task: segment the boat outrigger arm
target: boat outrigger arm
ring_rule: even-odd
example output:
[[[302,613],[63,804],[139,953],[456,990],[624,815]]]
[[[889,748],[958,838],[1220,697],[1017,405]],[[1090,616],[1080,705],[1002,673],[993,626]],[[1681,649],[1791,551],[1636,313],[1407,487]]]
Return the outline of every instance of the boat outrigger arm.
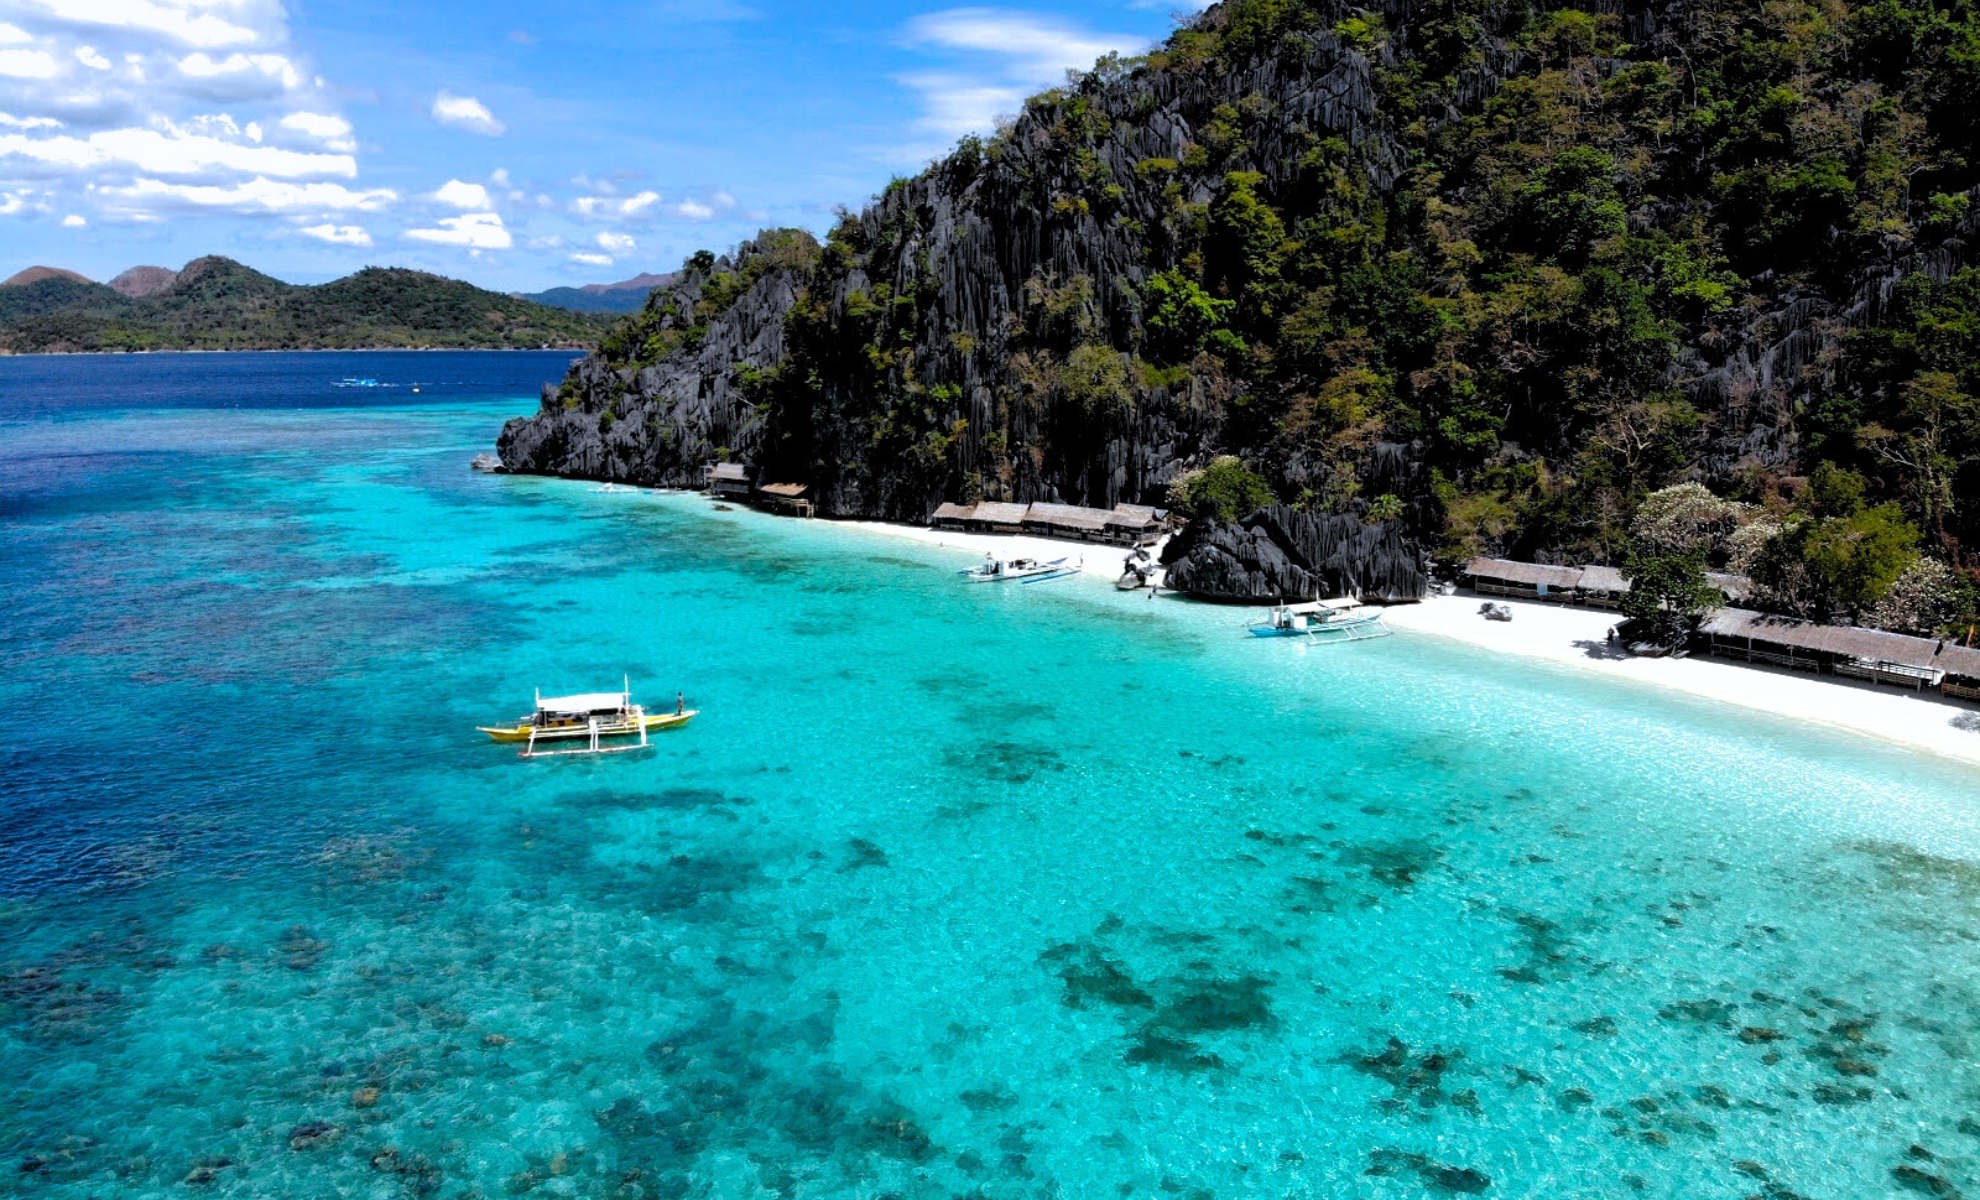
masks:
[[[478,728],[497,742],[522,743],[521,757],[533,758],[635,751],[647,747],[649,732],[679,727],[698,715],[698,710],[679,709],[674,713],[651,714],[632,701],[628,681],[620,693],[598,693],[546,698],[537,693],[535,711],[511,725]],[[584,739],[582,749],[538,749],[539,743]],[[636,737],[635,744],[605,744],[604,739]]]

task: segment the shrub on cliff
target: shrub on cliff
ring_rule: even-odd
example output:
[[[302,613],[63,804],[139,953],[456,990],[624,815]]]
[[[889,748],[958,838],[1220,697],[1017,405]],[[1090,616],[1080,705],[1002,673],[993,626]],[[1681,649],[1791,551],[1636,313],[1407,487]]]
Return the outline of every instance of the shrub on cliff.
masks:
[[[1276,499],[1266,481],[1235,456],[1217,456],[1205,467],[1181,476],[1171,484],[1168,497],[1171,509],[1192,517],[1227,523],[1274,503]]]

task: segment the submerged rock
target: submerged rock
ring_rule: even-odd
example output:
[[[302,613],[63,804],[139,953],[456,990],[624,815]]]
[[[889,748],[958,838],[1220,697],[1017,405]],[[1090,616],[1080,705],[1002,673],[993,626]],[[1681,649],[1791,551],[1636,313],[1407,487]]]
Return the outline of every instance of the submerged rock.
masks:
[[[298,1123],[289,1131],[289,1147],[295,1151],[304,1151],[334,1142],[340,1136],[341,1128],[329,1122],[320,1120],[312,1120]]]
[[[1943,1197],[1952,1200],[1960,1195],[1958,1189],[1948,1180],[1942,1176],[1932,1174],[1907,1164],[1892,1169],[1892,1177],[1901,1186],[1909,1190],[1936,1197]]]

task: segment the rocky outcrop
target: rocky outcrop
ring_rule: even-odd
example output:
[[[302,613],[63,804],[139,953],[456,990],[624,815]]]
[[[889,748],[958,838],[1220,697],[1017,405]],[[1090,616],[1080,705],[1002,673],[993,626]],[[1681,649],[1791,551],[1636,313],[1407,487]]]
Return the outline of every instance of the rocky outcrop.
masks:
[[[597,353],[577,362],[560,388],[544,388],[537,416],[508,422],[496,447],[506,469],[669,487],[699,487],[706,464],[719,458],[754,458],[762,443],[762,415],[746,392],[748,372],[773,369],[784,357],[784,321],[804,283],[795,262],[770,260],[774,250],[759,239],[743,243],[732,255],[688,268],[648,299],[648,312],[665,315],[649,323],[653,337],[694,335],[691,344],[648,366],[619,366]],[[694,313],[712,279],[746,274],[755,280],[698,333]]]
[[[1393,495],[1409,531],[1432,537],[1445,521],[1432,454],[1447,486],[1494,467],[1543,465],[1565,475],[1604,403],[1533,398],[1620,368],[1607,359],[1561,366],[1516,324],[1476,344],[1386,362],[1387,376],[1358,396],[1323,397],[1392,312],[1376,303],[1315,318],[1346,284],[1346,271],[1304,282],[1307,294],[1245,299],[1244,263],[1292,244],[1314,254],[1351,214],[1329,196],[1360,194],[1359,230],[1449,224],[1465,238],[1385,241],[1381,251],[1446,277],[1412,283],[1451,321],[1471,287],[1461,262],[1483,254],[1458,210],[1533,176],[1516,172],[1440,186],[1429,148],[1443,135],[1472,140],[1546,88],[1494,115],[1487,109],[1511,79],[1534,81],[1545,59],[1521,33],[1536,9],[1485,5],[1453,24],[1448,7],[1384,0],[1365,7],[1311,0],[1301,5],[1249,4],[1247,21],[1274,9],[1305,13],[1297,25],[1193,57],[1188,38],[1222,36],[1241,20],[1215,4],[1149,60],[1110,63],[1033,101],[993,139],[976,140],[842,220],[823,247],[769,231],[724,258],[693,261],[634,318],[499,438],[506,469],[654,485],[693,486],[713,459],[749,461],[761,477],[807,483],[821,513],[923,521],[943,500],[1163,505],[1170,483],[1220,453],[1242,456],[1285,498],[1345,511]],[[1852,249],[1819,271],[1744,270],[1732,305],[1689,320],[1675,353],[1662,346],[1626,395],[1688,400],[1702,413],[1675,469],[1717,484],[1798,466],[1798,415],[1846,381],[1849,333],[1875,319],[1904,274],[1948,275],[1980,231],[1979,202],[1930,246]],[[1662,134],[1634,146],[1628,228],[1690,242],[1686,212],[1709,203],[1711,165],[1694,144]],[[1174,315],[1155,321],[1166,281],[1186,277],[1209,305],[1261,310],[1260,324],[1302,325],[1309,359],[1341,360],[1287,384],[1289,344],[1175,345]],[[1242,524],[1189,566],[1209,594],[1303,594],[1307,582],[1289,545]],[[1584,82],[1682,62],[1699,18],[1679,0],[1626,0],[1598,7],[1658,59],[1576,55]],[[1250,242],[1216,223],[1245,192],[1283,224]],[[1413,110],[1395,100],[1439,53],[1451,84]],[[1404,386],[1416,390],[1412,419],[1357,433]],[[1625,457],[1656,457],[1630,441],[1643,434],[1624,410],[1615,439]],[[1390,552],[1368,548],[1341,561],[1371,563]],[[1471,45],[1435,48],[1458,27]],[[1531,537],[1562,536],[1543,520]]]
[[[1258,171],[1268,187],[1289,186],[1313,137],[1338,137],[1384,188],[1402,171],[1403,156],[1376,102],[1373,74],[1395,51],[1360,51],[1324,29],[1232,67],[1099,73],[1048,103],[1035,103],[993,144],[970,141],[936,168],[896,184],[839,230],[814,270],[766,274],[732,307],[708,321],[705,341],[662,362],[617,364],[600,354],[578,365],[535,415],[505,428],[498,449],[508,469],[655,485],[691,484],[718,450],[760,464],[766,474],[810,482],[822,512],[922,520],[947,498],[1086,504],[1162,503],[1168,483],[1231,444],[1226,417],[1243,390],[1208,359],[1183,372],[1149,373],[1133,351],[1146,341],[1147,282],[1178,265],[1185,251],[1170,232],[1180,205],[1208,205],[1226,172]],[[1213,172],[1179,173],[1228,105],[1247,96],[1258,116]],[[755,242],[648,299],[648,314],[695,298],[713,277],[746,270]],[[745,394],[736,380],[780,370],[803,377],[804,396]]]
[[[1166,587],[1200,599],[1241,603],[1261,603],[1352,596],[1370,600],[1419,600],[1428,588],[1422,553],[1405,535],[1402,521],[1368,523],[1353,515],[1318,515],[1277,505],[1259,510],[1235,523],[1194,522],[1165,547]]]

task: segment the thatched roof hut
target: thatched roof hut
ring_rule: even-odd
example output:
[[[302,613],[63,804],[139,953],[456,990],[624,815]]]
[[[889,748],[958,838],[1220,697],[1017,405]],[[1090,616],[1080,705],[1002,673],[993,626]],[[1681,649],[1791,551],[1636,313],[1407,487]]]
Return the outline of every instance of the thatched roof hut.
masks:
[[[1471,561],[1462,572],[1464,581],[1478,593],[1567,602],[1573,600],[1585,568],[1519,562],[1501,559],[1479,558]]]
[[[1948,680],[1970,680],[1980,689],[1980,649],[1873,629],[1829,625],[1728,607],[1712,613],[1699,626],[1698,637],[1712,654],[1816,673],[1841,675],[1920,689],[1940,686]]]

